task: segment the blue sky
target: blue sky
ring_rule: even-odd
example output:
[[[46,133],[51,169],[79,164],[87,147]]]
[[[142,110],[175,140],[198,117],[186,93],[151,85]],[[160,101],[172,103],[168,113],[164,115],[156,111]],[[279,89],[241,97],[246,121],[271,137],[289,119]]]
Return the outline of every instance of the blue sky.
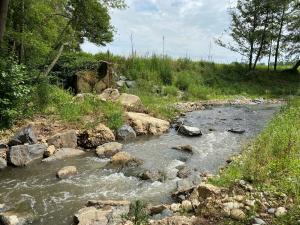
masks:
[[[176,58],[188,56],[193,59],[208,59],[210,46],[211,42],[211,55],[214,61],[227,63],[238,60],[242,60],[240,56],[216,45],[214,39],[221,36],[225,29],[227,29],[230,23],[230,18],[228,14],[228,8],[236,0],[127,0],[128,9],[122,10],[113,10],[111,13],[112,23],[116,29],[115,37],[113,42],[104,47],[99,47],[87,42],[82,45],[82,49],[87,52],[94,53],[109,50],[116,54],[128,56],[131,52],[130,36],[132,33],[135,51],[140,55],[162,54],[163,36],[165,37],[165,48],[168,55]],[[222,38],[229,40],[227,35]]]

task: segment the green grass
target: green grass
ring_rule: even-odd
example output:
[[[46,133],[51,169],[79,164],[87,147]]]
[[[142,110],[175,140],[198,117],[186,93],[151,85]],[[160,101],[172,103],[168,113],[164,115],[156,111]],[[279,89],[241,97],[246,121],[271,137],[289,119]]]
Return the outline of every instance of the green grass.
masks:
[[[42,105],[40,113],[45,114],[50,114],[56,116],[63,121],[88,128],[95,126],[100,122],[104,122],[107,126],[114,130],[115,130],[122,126],[124,121],[123,118],[123,114],[124,110],[120,104],[108,102],[104,102],[99,99],[93,94],[84,96],[84,100],[78,99],[74,99],[73,95],[67,91],[57,87],[57,86],[44,87],[49,89],[47,98],[47,102]],[[40,100],[34,105],[38,105],[41,100]]]
[[[244,179],[254,184],[258,189],[284,193],[294,199],[296,206],[300,201],[300,98],[298,97],[290,101],[287,106],[282,109],[270,123],[266,129],[250,144],[246,147],[241,159],[231,163],[227,169],[222,173],[221,173],[219,178],[215,178],[211,182],[217,185],[228,187],[232,185],[236,179]],[[289,215],[279,219],[275,224],[292,224],[291,221],[298,215],[299,220],[300,208],[296,207],[289,212]]]

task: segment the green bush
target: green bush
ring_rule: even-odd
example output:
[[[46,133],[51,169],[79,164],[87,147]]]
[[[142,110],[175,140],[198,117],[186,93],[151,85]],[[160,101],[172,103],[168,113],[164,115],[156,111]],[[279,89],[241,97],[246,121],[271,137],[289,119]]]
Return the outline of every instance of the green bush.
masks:
[[[160,78],[164,85],[171,85],[173,80],[172,71],[170,66],[167,62],[163,62],[165,63],[161,66],[159,76],[160,74]]]
[[[190,74],[186,72],[179,72],[177,76],[176,85],[179,89],[183,91],[187,91],[189,87],[189,85],[193,83],[193,79],[192,81]]]
[[[178,89],[174,86],[168,86],[164,87],[164,94],[168,96],[177,96],[178,94]]]
[[[29,103],[30,99],[31,88],[30,81],[26,68],[22,65],[18,65],[13,59],[9,59],[6,64],[2,66],[0,74],[0,124],[3,128],[3,126],[10,126],[16,119],[21,118],[28,112],[28,108],[27,104]]]

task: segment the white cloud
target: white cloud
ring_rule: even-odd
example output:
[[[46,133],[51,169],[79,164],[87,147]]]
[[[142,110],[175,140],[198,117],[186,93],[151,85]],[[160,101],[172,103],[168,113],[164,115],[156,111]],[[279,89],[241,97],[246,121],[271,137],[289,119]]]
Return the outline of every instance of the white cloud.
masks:
[[[221,62],[230,62],[241,58],[239,56],[214,44],[214,39],[222,34],[224,30],[229,26],[230,18],[227,12],[228,6],[232,5],[235,0],[140,0],[126,0],[129,8],[125,10],[112,10],[112,22],[117,30],[114,42],[105,47],[99,47],[87,42],[82,45],[82,49],[87,52],[96,53],[100,51],[107,51],[108,49],[115,54],[129,55],[131,51],[130,38],[132,32],[134,39],[134,47],[138,54],[143,55],[149,53],[162,54],[162,36],[165,36],[166,42],[166,52],[173,57],[184,57],[187,55],[194,59],[207,59],[209,50],[210,43],[212,43],[212,48],[213,60]]]

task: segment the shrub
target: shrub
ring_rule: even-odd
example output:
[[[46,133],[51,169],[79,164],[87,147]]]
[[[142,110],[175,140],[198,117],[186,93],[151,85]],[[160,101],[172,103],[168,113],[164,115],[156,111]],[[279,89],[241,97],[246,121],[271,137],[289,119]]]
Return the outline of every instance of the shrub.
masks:
[[[168,96],[177,96],[178,92],[178,89],[174,86],[166,86],[164,89],[164,94]]]
[[[162,84],[168,85],[172,84],[173,77],[172,75],[172,71],[170,65],[166,62],[164,62],[160,69],[160,73],[159,73],[161,81],[164,83]]]
[[[30,81],[26,68],[22,65],[18,65],[14,60],[10,59],[6,63],[1,70],[0,75],[0,126],[8,126],[12,124],[16,119],[21,117],[28,111],[26,105],[30,100],[30,94],[31,90]]]
[[[176,86],[181,90],[184,91],[188,90],[190,84],[194,83],[193,82],[190,76],[191,75],[185,72],[182,72],[178,74],[176,82]]]
[[[129,216],[128,216],[130,220],[135,224],[133,225],[144,225],[148,224],[149,216],[146,212],[145,207],[146,209],[146,207],[145,203],[139,200],[136,200],[132,205],[130,211]]]

